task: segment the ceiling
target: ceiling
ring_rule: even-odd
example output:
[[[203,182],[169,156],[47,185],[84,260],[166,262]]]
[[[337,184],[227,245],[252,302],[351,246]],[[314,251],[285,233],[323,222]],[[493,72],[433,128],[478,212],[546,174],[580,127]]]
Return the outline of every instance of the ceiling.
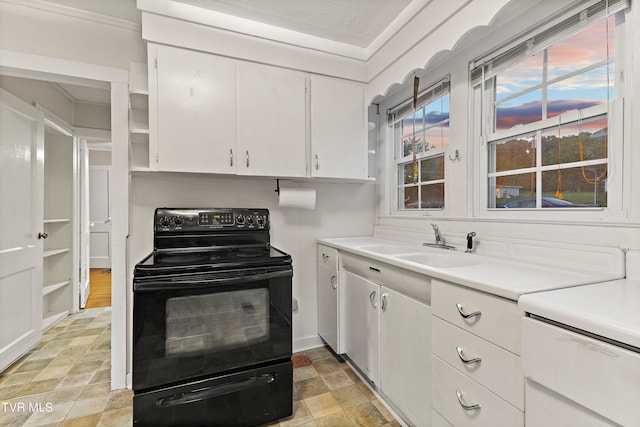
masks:
[[[177,2],[282,28],[330,40],[360,47],[367,47],[413,0],[186,0],[173,0]],[[63,14],[65,9],[76,9],[126,21],[139,25],[141,13],[136,7],[136,0],[42,0],[40,4],[48,3],[59,7]],[[102,103],[110,103],[109,89],[95,88],[64,83],[56,83],[58,89],[74,100],[81,102]]]
[[[253,0],[174,0],[177,2],[192,5],[222,13],[279,27],[314,36],[361,47],[366,47],[397,17],[400,12],[410,4],[412,0]]]

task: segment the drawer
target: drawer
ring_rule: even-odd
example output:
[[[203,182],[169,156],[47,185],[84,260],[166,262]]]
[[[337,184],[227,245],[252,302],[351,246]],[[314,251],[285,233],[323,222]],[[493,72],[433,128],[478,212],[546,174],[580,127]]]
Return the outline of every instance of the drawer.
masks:
[[[323,265],[334,270],[338,270],[338,253],[337,249],[330,247],[324,245],[318,244],[317,249],[317,260],[318,264]]]
[[[367,279],[377,284],[382,285],[430,306],[431,298],[431,278],[421,274],[406,270],[381,262],[349,253],[341,252],[341,263],[343,268],[359,276]]]
[[[461,373],[443,361],[439,357],[432,355],[432,408],[456,427],[515,427],[524,426],[524,413],[513,406],[467,376]],[[462,405],[480,405],[474,409],[469,408],[465,409]]]
[[[466,331],[436,317],[432,318],[432,353],[439,357],[455,368],[473,379],[519,409],[524,411],[524,377],[521,372],[521,362],[520,357]],[[471,361],[476,358],[480,358],[477,362]],[[464,358],[468,363],[463,362],[461,358]]]
[[[436,280],[432,280],[432,304],[433,314],[455,325],[518,355],[520,354],[521,340],[521,321],[524,314],[517,307],[516,302],[461,286],[455,285]]]
[[[524,318],[522,323],[523,331],[523,344],[522,365],[525,376],[585,407],[619,424],[626,426],[639,425],[637,409],[640,401],[640,354],[555,326],[528,318]]]

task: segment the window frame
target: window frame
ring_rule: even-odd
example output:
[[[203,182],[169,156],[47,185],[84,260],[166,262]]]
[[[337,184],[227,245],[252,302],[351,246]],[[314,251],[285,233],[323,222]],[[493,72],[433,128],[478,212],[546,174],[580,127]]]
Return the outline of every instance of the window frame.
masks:
[[[483,75],[480,79],[473,77],[474,65],[485,60],[481,59],[471,62],[469,75],[470,131],[470,141],[475,141],[471,147],[475,160],[476,175],[471,177],[475,184],[472,190],[472,203],[474,216],[496,219],[537,220],[563,220],[567,218],[579,220],[621,220],[625,218],[624,209],[628,203],[622,178],[627,174],[623,153],[628,150],[624,136],[625,116],[624,101],[625,93],[630,93],[630,83],[622,78],[629,59],[623,46],[628,43],[631,27],[628,23],[623,9],[615,12],[613,21],[614,49],[612,53],[614,69],[611,79],[615,98],[606,103],[581,110],[570,110],[559,115],[536,122],[494,132],[485,132],[492,129],[496,106],[493,87],[487,87],[485,82],[495,82],[496,77],[501,72],[552,46],[556,43],[578,32],[575,28],[568,30],[553,41],[526,55],[501,65],[488,76]],[[548,129],[599,116],[606,113],[608,121],[608,178],[607,207],[564,208],[526,208],[506,209],[489,206],[490,177],[502,174],[490,172],[490,144],[512,136],[520,136],[533,133],[543,133]],[[541,206],[542,188],[542,170],[559,170],[557,165],[543,166],[540,158],[542,150],[538,149],[535,167],[522,169],[536,173],[536,194],[537,206]],[[605,64],[606,60],[580,69],[575,75]],[[527,32],[527,38],[534,38],[538,31],[542,31],[542,25]],[[536,89],[553,84],[558,78],[535,85]],[[604,16],[591,20],[590,25],[608,18]],[[571,163],[562,163],[561,168],[571,167]],[[561,79],[566,79],[568,75],[563,75]]]
[[[446,166],[445,155],[448,145],[415,154],[418,165],[418,182],[406,185],[402,179],[404,166],[413,162],[413,155],[401,156],[403,148],[403,136],[400,129],[396,125],[415,112],[406,108],[406,104],[410,99],[387,111],[387,122],[389,129],[390,140],[392,144],[392,151],[390,157],[390,175],[391,197],[389,201],[391,215],[422,215],[428,212],[437,214],[443,212],[446,207]],[[404,188],[417,187],[419,204],[421,204],[421,187],[425,185],[441,185],[443,189],[443,207],[431,207],[403,208],[399,207]],[[421,127],[421,133],[425,133],[428,129],[437,128],[451,121],[451,89],[449,83],[451,76],[447,75],[434,84],[429,85],[426,89],[421,91],[418,100],[419,109],[423,108],[445,96],[449,97],[449,115],[446,119]],[[423,160],[435,159],[442,156],[443,168],[443,179],[421,181],[422,171],[422,164]],[[397,118],[397,111],[402,111],[403,116]],[[443,90],[436,90],[442,85]]]

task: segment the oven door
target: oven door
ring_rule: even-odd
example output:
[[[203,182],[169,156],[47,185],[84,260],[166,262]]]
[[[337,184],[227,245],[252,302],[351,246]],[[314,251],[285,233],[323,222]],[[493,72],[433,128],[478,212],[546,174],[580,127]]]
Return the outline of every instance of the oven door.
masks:
[[[290,360],[292,348],[291,299],[292,270],[290,266],[231,270],[197,274],[193,273],[153,278],[134,279],[133,335],[133,389],[137,392],[242,370],[252,366]]]

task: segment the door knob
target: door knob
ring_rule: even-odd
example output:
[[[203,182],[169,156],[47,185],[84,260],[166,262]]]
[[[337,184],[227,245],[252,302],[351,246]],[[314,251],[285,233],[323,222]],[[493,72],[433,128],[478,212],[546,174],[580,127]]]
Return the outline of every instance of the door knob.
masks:
[[[48,233],[44,232],[40,232],[38,235],[38,239],[46,239],[48,237]]]

